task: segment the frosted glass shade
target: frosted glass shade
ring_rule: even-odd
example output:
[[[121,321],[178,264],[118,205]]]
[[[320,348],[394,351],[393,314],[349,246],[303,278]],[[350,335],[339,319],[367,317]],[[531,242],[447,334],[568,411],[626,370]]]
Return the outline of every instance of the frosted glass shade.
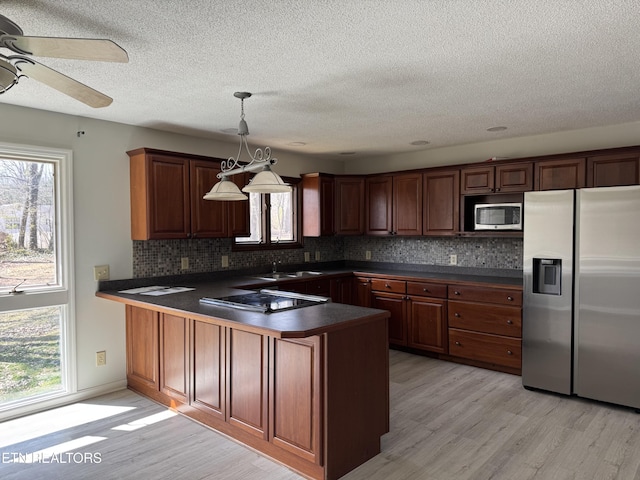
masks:
[[[216,183],[208,193],[202,197],[206,200],[223,200],[228,201],[247,200],[248,196],[242,193],[239,189],[236,184],[225,178],[223,178],[220,182]]]
[[[284,193],[292,191],[291,185],[286,184],[278,174],[270,170],[268,166],[265,169],[257,173],[251,180],[249,184],[242,189],[243,192],[268,193]]]

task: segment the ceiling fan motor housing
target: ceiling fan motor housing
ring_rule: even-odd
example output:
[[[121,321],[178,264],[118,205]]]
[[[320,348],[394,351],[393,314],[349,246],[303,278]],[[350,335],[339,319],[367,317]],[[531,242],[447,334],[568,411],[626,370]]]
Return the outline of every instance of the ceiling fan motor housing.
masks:
[[[16,67],[7,61],[0,58],[0,94],[4,93],[8,90],[18,82],[18,76]]]

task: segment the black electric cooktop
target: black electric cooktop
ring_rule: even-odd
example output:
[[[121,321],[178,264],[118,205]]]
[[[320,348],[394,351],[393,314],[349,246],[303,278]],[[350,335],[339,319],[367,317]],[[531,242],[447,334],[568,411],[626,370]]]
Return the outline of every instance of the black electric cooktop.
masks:
[[[268,313],[305,307],[330,301],[330,298],[325,297],[273,290],[264,289],[258,292],[215,298],[204,297],[200,299],[200,303],[217,306]]]

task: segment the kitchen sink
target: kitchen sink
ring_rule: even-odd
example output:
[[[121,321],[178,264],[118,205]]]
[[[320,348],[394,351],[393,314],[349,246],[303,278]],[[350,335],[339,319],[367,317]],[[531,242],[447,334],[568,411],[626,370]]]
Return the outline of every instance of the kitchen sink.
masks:
[[[274,281],[282,279],[295,278],[302,278],[314,276],[322,275],[322,272],[314,271],[297,271],[295,272],[275,272],[258,275],[254,277],[262,280]]]

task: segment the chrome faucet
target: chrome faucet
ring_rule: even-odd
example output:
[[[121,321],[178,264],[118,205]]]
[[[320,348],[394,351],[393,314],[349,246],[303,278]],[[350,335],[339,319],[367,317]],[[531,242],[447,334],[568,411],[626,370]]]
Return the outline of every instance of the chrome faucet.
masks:
[[[278,260],[273,260],[272,265],[272,273],[276,273],[278,265],[281,262]]]

